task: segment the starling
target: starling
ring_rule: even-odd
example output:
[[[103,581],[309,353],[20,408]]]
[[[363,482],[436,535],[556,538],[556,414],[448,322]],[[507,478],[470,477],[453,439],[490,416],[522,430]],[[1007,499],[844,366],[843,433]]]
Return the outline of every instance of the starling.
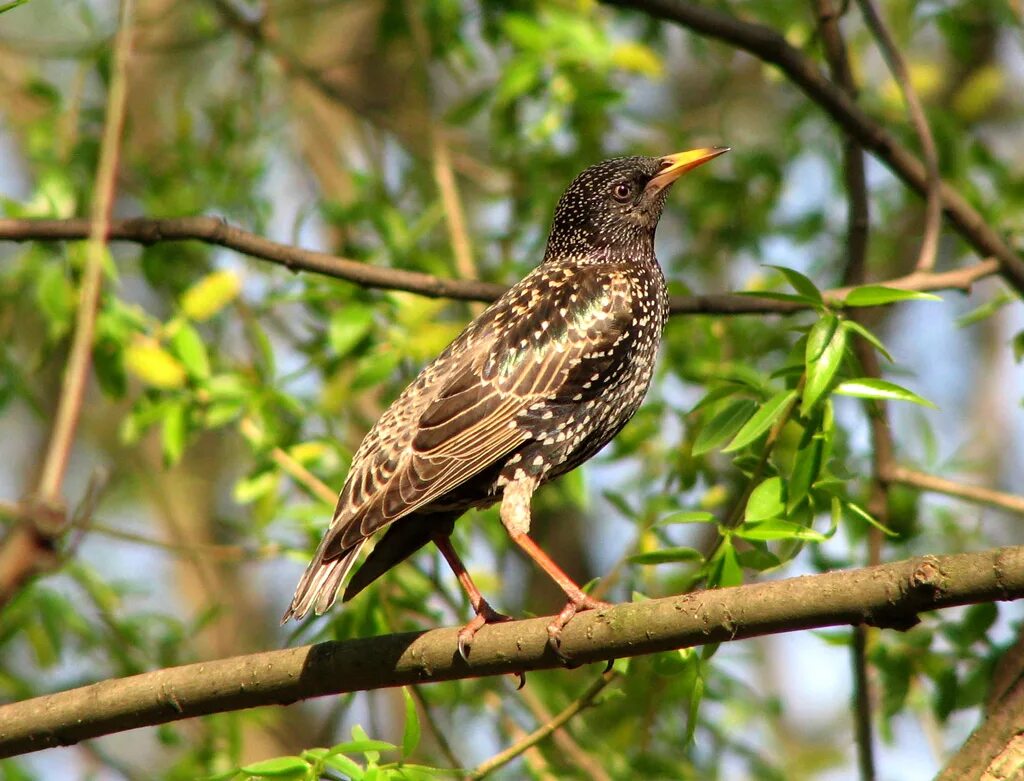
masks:
[[[468,509],[500,503],[500,518],[511,538],[565,591],[569,602],[547,628],[551,645],[557,654],[561,628],[579,611],[605,605],[584,593],[530,538],[531,499],[538,486],[582,464],[611,440],[634,415],[647,391],[669,306],[664,278],[654,253],[654,236],[669,186],[683,173],[729,150],[716,146],[657,158],[636,156],[611,159],[586,169],[574,180],[558,202],[543,262],[474,320],[416,379],[381,416],[359,446],[336,506],[333,518],[281,621],[329,610],[366,542],[380,530],[386,531],[344,590],[345,602],[431,540],[440,549],[468,595],[476,615],[459,633],[459,651],[465,658],[476,631],[487,623],[510,619],[493,609],[478,590],[449,540],[456,520]]]

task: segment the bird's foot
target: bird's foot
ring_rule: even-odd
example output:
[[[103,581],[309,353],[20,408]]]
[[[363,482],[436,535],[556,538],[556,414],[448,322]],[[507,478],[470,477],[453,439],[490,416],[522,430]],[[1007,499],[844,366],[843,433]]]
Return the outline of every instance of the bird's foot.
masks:
[[[572,662],[561,650],[561,632],[565,625],[579,612],[595,609],[599,609],[612,607],[611,603],[597,600],[581,592],[576,597],[572,596],[563,609],[547,627],[548,639],[548,645],[566,666],[575,666]]]
[[[493,609],[486,601],[482,599],[473,619],[460,629],[458,636],[458,651],[463,660],[468,662],[468,658],[475,635],[478,630],[487,624],[506,622],[514,619]]]

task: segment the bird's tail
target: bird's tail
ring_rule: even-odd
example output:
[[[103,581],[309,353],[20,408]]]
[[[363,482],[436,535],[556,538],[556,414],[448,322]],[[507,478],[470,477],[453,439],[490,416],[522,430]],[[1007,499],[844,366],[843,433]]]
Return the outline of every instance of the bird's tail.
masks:
[[[320,615],[327,611],[335,602],[339,588],[353,567],[366,540],[363,539],[339,555],[324,561],[324,553],[327,546],[322,544],[300,580],[290,605],[282,617],[282,624],[293,618],[300,621],[312,608],[315,614]]]

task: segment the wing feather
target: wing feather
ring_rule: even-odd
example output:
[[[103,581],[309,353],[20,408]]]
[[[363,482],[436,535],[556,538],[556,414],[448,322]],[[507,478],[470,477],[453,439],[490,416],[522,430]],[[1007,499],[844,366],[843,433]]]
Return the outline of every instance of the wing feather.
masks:
[[[498,462],[533,435],[522,424],[542,409],[597,396],[603,389],[589,380],[625,357],[611,348],[618,344],[632,314],[632,287],[622,271],[612,266],[589,266],[585,274],[570,266],[553,270],[541,266],[481,315],[391,406],[367,435],[356,454],[331,523],[293,603],[293,615],[306,611],[315,599],[317,609],[327,607],[363,542],[379,529],[434,502]]]

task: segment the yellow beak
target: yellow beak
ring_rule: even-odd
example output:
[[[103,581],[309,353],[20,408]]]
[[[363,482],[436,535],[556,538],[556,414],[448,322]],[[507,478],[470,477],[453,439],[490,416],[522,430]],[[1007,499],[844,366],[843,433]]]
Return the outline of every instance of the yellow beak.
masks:
[[[657,191],[663,189],[672,183],[684,173],[703,164],[731,150],[729,147],[712,147],[698,149],[672,154],[661,158],[661,170],[649,182],[645,189],[652,191]]]

